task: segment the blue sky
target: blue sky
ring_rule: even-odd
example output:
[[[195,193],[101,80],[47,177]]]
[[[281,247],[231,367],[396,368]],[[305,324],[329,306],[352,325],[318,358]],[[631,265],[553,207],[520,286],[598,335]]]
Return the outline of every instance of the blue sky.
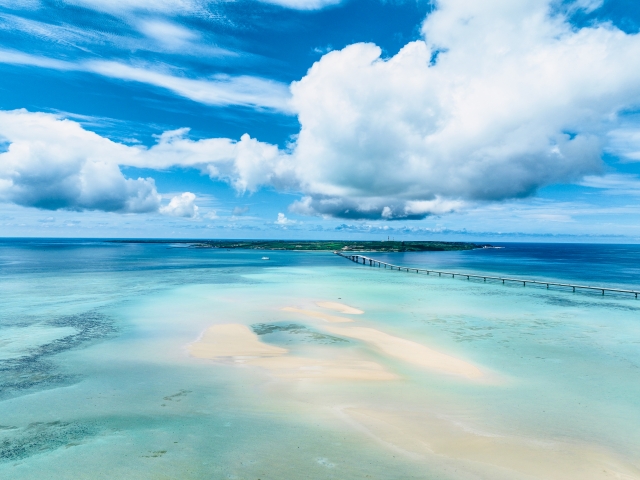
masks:
[[[640,5],[628,0],[485,0],[398,1],[356,0],[293,0],[214,2],[199,0],[0,0],[0,236],[243,238],[368,238],[638,242],[640,238]]]

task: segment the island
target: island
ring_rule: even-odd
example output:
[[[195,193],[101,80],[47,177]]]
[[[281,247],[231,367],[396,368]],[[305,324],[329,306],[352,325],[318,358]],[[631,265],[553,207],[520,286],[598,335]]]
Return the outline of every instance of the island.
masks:
[[[435,251],[455,251],[470,250],[482,248],[492,248],[493,245],[465,242],[427,241],[352,241],[330,240],[325,241],[311,240],[233,240],[155,239],[109,239],[108,243],[137,243],[182,245],[186,247],[197,248],[268,250],[293,251],[386,252],[412,252]]]
[[[307,241],[239,240],[214,240],[193,242],[191,246],[197,248],[240,249],[275,250],[303,251],[380,252],[412,252],[435,251],[456,251],[490,247],[490,245],[462,242],[422,241]]]

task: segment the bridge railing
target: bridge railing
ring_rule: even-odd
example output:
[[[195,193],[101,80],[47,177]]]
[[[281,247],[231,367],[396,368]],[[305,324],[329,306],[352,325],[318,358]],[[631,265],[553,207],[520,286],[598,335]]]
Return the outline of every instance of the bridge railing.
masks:
[[[626,293],[635,295],[636,300],[640,291],[597,286],[582,285],[536,280],[494,276],[490,275],[444,271],[412,267],[400,266],[385,262],[359,254],[347,254],[335,251],[335,254],[358,263],[362,262],[365,265],[389,268],[393,270],[421,273],[451,276],[452,278],[459,277],[466,277],[467,281],[472,278],[477,279],[483,279],[484,283],[489,280],[501,281],[504,285],[505,282],[526,284],[546,285],[548,290],[550,286],[565,287],[572,288],[574,293],[577,289],[601,291],[603,296],[607,292]]]

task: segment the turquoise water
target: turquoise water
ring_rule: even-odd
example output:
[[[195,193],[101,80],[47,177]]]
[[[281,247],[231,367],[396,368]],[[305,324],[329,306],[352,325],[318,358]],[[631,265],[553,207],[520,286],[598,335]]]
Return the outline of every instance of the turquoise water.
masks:
[[[261,260],[264,252],[183,248],[180,244],[116,244],[98,241],[8,240],[0,243],[0,478],[394,478],[463,479],[568,478],[640,478],[640,303],[630,296],[586,294],[431,277],[359,266],[329,253],[269,252],[270,261]],[[633,285],[640,257],[639,247],[515,245],[489,251],[385,255],[395,263],[423,265],[604,284]],[[357,358],[376,363],[395,376],[393,380],[286,378],[239,358],[210,360],[191,357],[188,348],[212,324],[249,325],[263,342],[288,349],[290,355],[308,358]],[[424,345],[477,366],[485,375],[478,381],[423,368],[389,355],[372,344],[328,331],[328,323],[281,308],[292,307],[322,312],[315,302],[338,301],[366,312],[340,327],[364,327]]]

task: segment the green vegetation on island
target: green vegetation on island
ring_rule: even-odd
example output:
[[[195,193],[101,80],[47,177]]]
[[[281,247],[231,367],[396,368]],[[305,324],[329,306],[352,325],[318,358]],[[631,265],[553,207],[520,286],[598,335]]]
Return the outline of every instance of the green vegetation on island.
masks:
[[[423,241],[279,241],[267,240],[263,241],[253,240],[214,240],[210,241],[200,241],[191,243],[193,247],[202,248],[237,249],[278,250],[305,251],[330,251],[387,252],[410,252],[433,251],[451,251],[470,250],[489,246],[489,245],[461,242]]]

